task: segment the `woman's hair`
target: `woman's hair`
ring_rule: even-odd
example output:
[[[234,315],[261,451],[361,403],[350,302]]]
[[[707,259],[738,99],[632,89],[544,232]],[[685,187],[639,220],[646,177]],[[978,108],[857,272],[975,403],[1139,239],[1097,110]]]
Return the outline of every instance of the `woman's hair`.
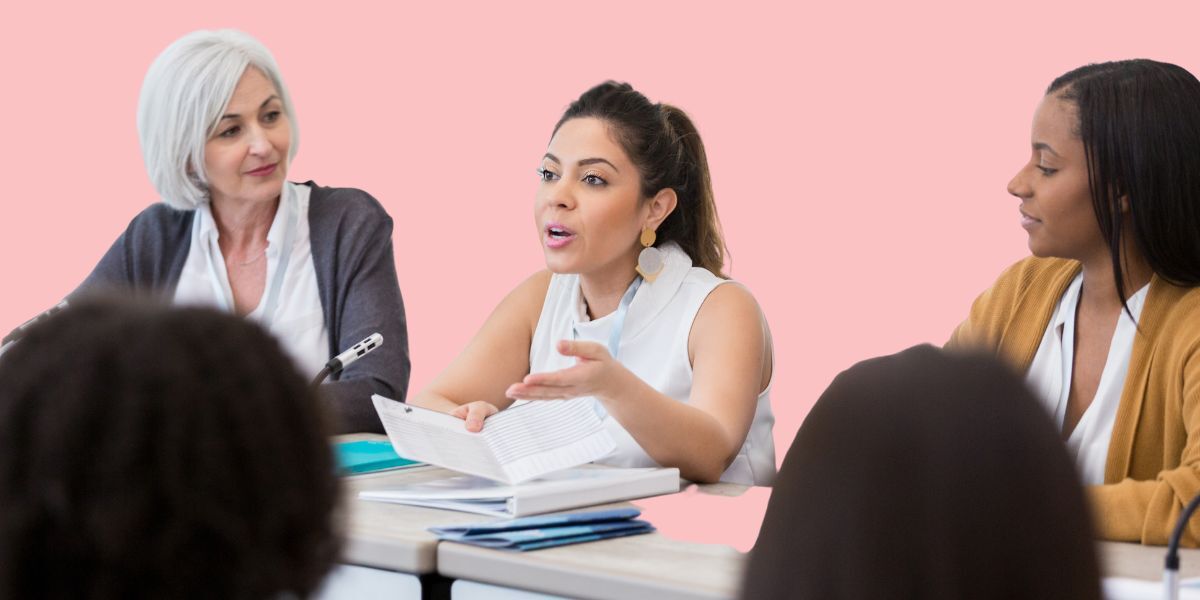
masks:
[[[213,133],[239,81],[247,68],[252,67],[263,73],[276,89],[291,127],[291,141],[287,158],[290,163],[299,146],[299,129],[291,99],[273,56],[259,41],[245,33],[227,29],[216,31],[195,31],[175,41],[158,56],[150,67],[144,80],[138,105],[137,124],[144,161],[152,183],[165,202],[179,209],[192,209],[209,200],[208,181],[205,168],[205,144]]]
[[[700,266],[721,277],[727,252],[718,219],[704,145],[694,124],[681,109],[662,103],[654,104],[628,84],[608,81],[588,90],[569,106],[555,127],[551,137],[568,120],[579,118],[595,118],[607,123],[611,135],[639,170],[642,198],[651,198],[661,190],[669,188],[675,191],[678,201],[676,208],[658,228],[656,245],[674,241]]]
[[[744,581],[744,599],[807,598],[964,598],[1099,599],[1100,582],[1088,510],[1076,473],[1051,422],[1018,377],[991,357],[950,355],[926,345],[861,363],[838,376],[813,407],[796,437],[780,470]]]
[[[1200,191],[1200,82],[1187,70],[1172,64],[1140,59],[1087,65],[1060,76],[1046,91],[1076,105],[1078,118],[1075,132],[1081,139],[1085,150],[1092,201],[1099,227],[1108,244],[1118,293],[1123,301],[1126,292],[1120,263],[1122,242],[1128,234],[1155,273],[1174,285],[1200,286]],[[1124,231],[1121,199],[1127,199],[1133,232]]]
[[[237,318],[208,310],[100,303],[73,305],[33,329],[0,359],[0,575],[0,598],[269,598],[288,593],[304,596],[315,590],[338,556],[339,544],[331,519],[339,488],[322,413],[316,397],[275,340],[257,326]]]

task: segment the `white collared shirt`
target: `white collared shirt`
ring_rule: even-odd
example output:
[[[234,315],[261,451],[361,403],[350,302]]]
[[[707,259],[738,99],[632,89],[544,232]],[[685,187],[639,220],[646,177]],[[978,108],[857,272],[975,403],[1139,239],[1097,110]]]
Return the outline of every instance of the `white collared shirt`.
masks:
[[[1148,284],[1128,298],[1127,305],[1133,317],[1121,310],[1095,396],[1066,442],[1069,454],[1073,457],[1083,485],[1103,484],[1109,444],[1127,373],[1137,329],[1135,320],[1139,317],[1149,289]],[[1039,398],[1060,431],[1063,427],[1072,378],[1076,313],[1083,280],[1082,272],[1069,285],[1048,325],[1026,377],[1027,383]]]
[[[329,359],[329,336],[318,291],[316,273],[311,250],[308,216],[310,187],[285,182],[278,209],[268,233],[266,285],[258,305],[246,316],[265,327],[274,335],[305,377],[314,377]],[[219,234],[208,202],[197,208],[190,247],[175,293],[174,302],[179,305],[202,306],[232,311],[233,297],[222,253],[218,244]],[[290,253],[272,314],[265,314],[273,280],[278,274],[282,253],[286,250]],[[291,248],[282,248],[289,217],[294,217]]]

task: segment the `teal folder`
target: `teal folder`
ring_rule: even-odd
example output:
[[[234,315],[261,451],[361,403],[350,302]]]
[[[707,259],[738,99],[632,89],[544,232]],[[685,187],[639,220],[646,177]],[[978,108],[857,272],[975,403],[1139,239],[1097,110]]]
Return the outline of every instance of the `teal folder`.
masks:
[[[365,441],[344,442],[335,444],[336,458],[340,472],[347,475],[360,474],[419,465],[423,463],[401,457],[395,452],[390,442],[386,441],[364,440]]]

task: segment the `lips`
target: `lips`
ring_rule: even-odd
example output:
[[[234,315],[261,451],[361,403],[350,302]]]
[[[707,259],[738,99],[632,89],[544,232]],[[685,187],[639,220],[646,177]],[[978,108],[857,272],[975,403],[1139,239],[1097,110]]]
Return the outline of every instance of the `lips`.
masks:
[[[278,163],[272,163],[247,172],[246,171],[246,175],[253,176],[263,176],[270,175],[277,167]]]
[[[544,228],[544,235],[545,245],[550,248],[555,249],[561,248],[567,245],[576,237],[576,233],[572,230],[558,223],[547,223]]]
[[[1021,227],[1028,229],[1037,225],[1041,225],[1042,221],[1029,215],[1023,210],[1018,209],[1021,215]]]

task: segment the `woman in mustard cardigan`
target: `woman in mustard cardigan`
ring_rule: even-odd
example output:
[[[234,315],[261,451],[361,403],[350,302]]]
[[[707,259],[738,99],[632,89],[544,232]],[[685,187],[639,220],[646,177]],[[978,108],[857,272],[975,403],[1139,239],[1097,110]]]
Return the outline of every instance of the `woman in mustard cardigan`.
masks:
[[[968,319],[953,333],[949,347],[987,346],[1019,367],[1060,430],[1092,500],[1098,534],[1105,539],[1165,545],[1182,507],[1200,492],[1200,288],[1200,147],[1200,81],[1181,67],[1144,59],[1083,66],[1054,80],[1034,114],[1031,158],[1010,182],[1008,191],[1020,199],[1021,223],[1033,255],[1011,267],[973,303]],[[1195,546],[1200,538],[1200,519],[1194,519],[1184,535],[1184,543]]]

